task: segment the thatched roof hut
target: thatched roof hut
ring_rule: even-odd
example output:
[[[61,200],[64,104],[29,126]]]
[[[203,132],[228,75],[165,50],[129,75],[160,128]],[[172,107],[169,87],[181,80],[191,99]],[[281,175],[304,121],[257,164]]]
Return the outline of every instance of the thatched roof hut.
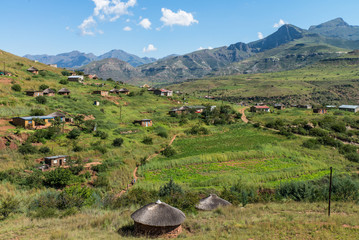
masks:
[[[221,198],[214,194],[210,194],[208,197],[201,199],[199,203],[196,206],[197,209],[206,211],[210,211],[215,209],[221,206],[225,206],[232,205],[231,203]]]
[[[141,234],[152,236],[163,237],[176,237],[181,233],[182,229],[181,225],[185,219],[185,214],[180,210],[158,200],[157,202],[149,204],[141,208],[134,212],[131,216],[135,223],[135,229],[136,233]]]
[[[69,95],[70,94],[70,90],[67,89],[67,88],[63,88],[59,90],[58,93],[58,94],[63,95]]]

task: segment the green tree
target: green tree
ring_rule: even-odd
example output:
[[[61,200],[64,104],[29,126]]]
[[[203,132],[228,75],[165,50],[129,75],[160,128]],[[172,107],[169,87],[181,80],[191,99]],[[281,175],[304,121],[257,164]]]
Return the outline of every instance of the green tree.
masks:
[[[42,96],[38,96],[35,98],[38,103],[42,104],[46,104],[47,100],[46,97]]]
[[[12,90],[18,92],[22,91],[21,90],[21,86],[18,84],[13,84],[11,87]]]
[[[70,170],[68,169],[60,168],[56,168],[55,170],[47,172],[44,175],[45,179],[44,180],[44,184],[49,187],[60,188],[66,187],[70,182],[72,178],[72,174]]]
[[[48,88],[49,88],[49,86],[45,84],[43,84],[39,86],[39,90],[42,91]]]
[[[174,183],[173,179],[171,179],[168,183],[160,187],[159,194],[161,197],[173,195],[179,193],[177,194],[182,194],[183,192],[182,188],[178,184]]]
[[[116,138],[115,140],[114,138],[112,145],[116,147],[121,147],[122,143],[123,145],[124,140],[121,138]]]
[[[8,197],[3,197],[0,201],[0,214],[4,219],[6,218],[12,213],[16,212],[16,211],[19,207],[19,201],[15,198],[11,196],[6,196]]]
[[[73,129],[68,133],[67,138],[72,139],[76,139],[80,136],[81,132],[80,129],[76,128]]]

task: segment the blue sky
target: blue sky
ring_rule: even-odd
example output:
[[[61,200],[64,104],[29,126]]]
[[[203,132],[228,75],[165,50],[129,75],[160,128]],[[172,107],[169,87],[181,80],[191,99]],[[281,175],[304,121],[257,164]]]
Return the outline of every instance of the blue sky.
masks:
[[[337,17],[341,17],[351,25],[359,25],[359,19],[357,13],[359,6],[359,0],[303,0],[299,1],[287,0],[272,1],[268,0],[60,0],[0,0],[1,4],[0,25],[2,32],[0,40],[0,49],[22,56],[26,54],[57,54],[74,50],[99,55],[114,49],[120,49],[137,55],[160,58],[174,53],[183,54],[202,48],[219,47],[238,42],[250,42],[266,36],[276,31],[275,24],[282,23],[290,23],[302,28],[307,28],[312,25],[319,24]]]

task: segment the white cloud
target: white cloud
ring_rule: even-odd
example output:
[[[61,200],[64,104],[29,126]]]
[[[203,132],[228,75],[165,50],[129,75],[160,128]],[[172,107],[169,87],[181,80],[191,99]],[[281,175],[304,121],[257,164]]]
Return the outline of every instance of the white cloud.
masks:
[[[138,24],[141,25],[143,28],[147,29],[151,29],[151,24],[152,24],[149,19],[145,18]]]
[[[80,29],[81,35],[87,36],[86,35],[90,36],[94,36],[95,34],[94,30],[92,30],[95,26],[96,28],[97,23],[92,16],[90,16],[81,23],[78,27]]]
[[[133,29],[131,27],[127,26],[122,29],[125,31],[131,31]]]
[[[148,46],[143,48],[143,52],[146,52],[144,53],[149,52],[155,51],[158,49],[156,48],[155,47],[153,44],[149,44]]]
[[[259,39],[263,39],[264,37],[262,32],[258,32],[258,37]]]
[[[129,23],[130,21],[130,19],[126,19],[126,22]]]
[[[214,48],[210,46],[206,48],[205,48],[201,46],[202,47],[200,47],[196,50],[207,50],[205,49],[211,50]]]
[[[97,20],[104,21],[108,21],[113,22],[120,18],[121,16],[130,14],[128,10],[129,8],[133,7],[137,4],[137,0],[129,0],[125,1],[119,0],[91,0],[95,3],[95,7],[92,15],[83,21],[78,27],[80,29],[81,35],[88,35],[93,36],[97,34],[95,33],[103,34],[103,31],[99,30],[96,30]]]
[[[67,25],[65,29],[67,30],[70,30],[70,27],[68,26]]]
[[[287,22],[282,19],[280,19],[278,23],[274,23],[273,27],[276,28],[278,28],[286,24],[289,24]]]
[[[192,13],[188,13],[182,10],[178,10],[177,13],[176,13],[169,9],[163,8],[161,9],[162,13],[162,16],[160,20],[163,22],[164,26],[171,26],[176,25],[185,26],[189,26],[195,23],[198,23],[198,20],[194,19]]]

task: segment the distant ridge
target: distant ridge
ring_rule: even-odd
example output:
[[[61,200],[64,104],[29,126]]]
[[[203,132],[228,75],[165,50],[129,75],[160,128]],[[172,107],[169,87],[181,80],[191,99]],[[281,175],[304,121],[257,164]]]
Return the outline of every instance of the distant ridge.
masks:
[[[354,26],[350,25],[347,23],[341,18],[337,18],[315,26],[311,26],[308,32],[321,34],[321,35],[329,37],[341,38],[349,40],[359,40],[359,26]]]

